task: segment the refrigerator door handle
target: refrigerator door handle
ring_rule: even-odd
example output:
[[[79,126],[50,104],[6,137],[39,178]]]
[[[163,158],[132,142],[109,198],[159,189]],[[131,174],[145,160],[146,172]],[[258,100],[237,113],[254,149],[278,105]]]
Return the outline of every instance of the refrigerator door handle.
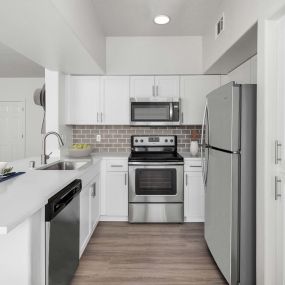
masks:
[[[208,174],[208,170],[209,154],[209,145],[207,144],[205,148],[205,152],[207,150],[208,154],[207,152],[207,160],[205,164],[206,171],[205,176],[205,186],[207,183]],[[205,114],[206,122],[206,127],[208,142],[209,144],[209,123],[208,108],[206,104],[205,112],[206,110]]]
[[[205,127],[204,129],[205,123],[205,121],[207,109],[207,104],[206,102],[205,106],[202,125],[201,143],[200,146],[201,144],[201,155],[202,169],[202,173],[204,186],[206,186],[205,173],[205,150],[204,135]]]

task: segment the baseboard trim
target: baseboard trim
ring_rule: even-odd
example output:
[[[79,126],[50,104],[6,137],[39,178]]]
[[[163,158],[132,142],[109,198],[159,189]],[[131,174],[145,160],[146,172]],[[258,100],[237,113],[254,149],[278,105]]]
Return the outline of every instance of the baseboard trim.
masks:
[[[106,216],[102,215],[101,217],[100,215],[100,221],[112,221],[117,222],[124,221],[128,221],[128,217],[126,216],[122,217],[114,216]]]

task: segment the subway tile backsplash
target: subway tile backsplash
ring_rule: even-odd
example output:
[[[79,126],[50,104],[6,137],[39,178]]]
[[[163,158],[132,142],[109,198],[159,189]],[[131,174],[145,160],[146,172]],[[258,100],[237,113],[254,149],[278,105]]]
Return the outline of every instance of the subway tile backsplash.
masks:
[[[201,133],[201,125],[195,125],[172,127],[134,127],[127,125],[84,125],[77,125],[73,127],[73,143],[82,143],[91,144],[95,152],[130,152],[130,139],[132,135],[177,135],[178,141],[178,152],[185,152],[189,151],[190,145],[191,140],[196,140],[200,139]],[[97,135],[101,135],[101,141],[97,143],[96,139]]]

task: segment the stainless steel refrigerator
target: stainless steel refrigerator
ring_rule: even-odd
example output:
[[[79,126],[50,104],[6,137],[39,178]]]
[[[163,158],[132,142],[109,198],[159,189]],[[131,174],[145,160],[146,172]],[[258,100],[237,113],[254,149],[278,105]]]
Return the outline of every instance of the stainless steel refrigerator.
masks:
[[[239,85],[232,82],[210,93],[207,97],[205,111],[202,134],[203,177],[205,188],[205,230],[204,234],[208,247],[220,270],[229,284],[254,285],[256,281],[255,269],[256,265],[255,251],[256,243],[256,137],[256,85]]]

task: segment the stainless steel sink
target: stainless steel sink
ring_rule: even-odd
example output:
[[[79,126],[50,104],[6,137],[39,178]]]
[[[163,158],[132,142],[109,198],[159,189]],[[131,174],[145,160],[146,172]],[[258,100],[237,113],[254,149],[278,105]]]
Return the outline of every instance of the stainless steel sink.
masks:
[[[76,170],[81,168],[85,166],[90,163],[87,161],[58,161],[53,163],[39,167],[37,170]]]

